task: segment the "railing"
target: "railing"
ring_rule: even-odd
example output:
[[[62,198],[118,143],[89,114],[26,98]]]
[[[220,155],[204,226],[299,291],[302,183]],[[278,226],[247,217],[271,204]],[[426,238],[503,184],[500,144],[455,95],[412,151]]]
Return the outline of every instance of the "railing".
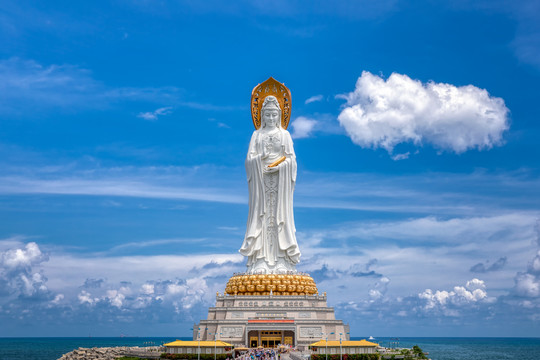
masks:
[[[136,348],[127,349],[124,354],[124,356],[133,357],[150,358],[155,359],[160,358],[161,354],[165,352],[166,351],[165,347],[157,346],[156,347],[152,347]]]
[[[310,358],[309,354],[306,352],[294,351],[290,351],[289,354],[291,360],[306,360]]]

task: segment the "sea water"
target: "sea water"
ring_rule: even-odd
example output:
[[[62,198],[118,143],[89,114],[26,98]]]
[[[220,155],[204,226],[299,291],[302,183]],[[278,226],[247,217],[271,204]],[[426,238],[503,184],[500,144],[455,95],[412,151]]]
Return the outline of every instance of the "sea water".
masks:
[[[101,338],[97,337],[88,337],[84,338],[0,338],[0,360],[55,360],[59,358],[64,354],[80,347],[86,348],[99,347],[134,346],[156,346],[176,340],[177,338],[150,338],[138,337],[105,337]],[[190,340],[193,338],[180,338],[180,340]]]
[[[372,342],[377,342],[384,346],[397,343],[399,347],[408,348],[417,345],[425,352],[429,353],[428,357],[434,360],[511,360],[540,360],[540,338],[401,338],[397,339],[387,338],[378,338]]]
[[[417,345],[425,352],[429,352],[429,359],[438,360],[540,360],[540,338],[406,338],[387,338],[381,337],[371,341],[377,342],[384,346],[392,345],[407,348]],[[176,338],[162,337],[145,338],[141,337],[133,338],[92,338],[0,338],[0,360],[56,360],[63,354],[78,348],[125,346],[154,346],[176,340]],[[191,338],[179,338],[183,340],[191,340]],[[362,338],[353,338],[357,340]]]

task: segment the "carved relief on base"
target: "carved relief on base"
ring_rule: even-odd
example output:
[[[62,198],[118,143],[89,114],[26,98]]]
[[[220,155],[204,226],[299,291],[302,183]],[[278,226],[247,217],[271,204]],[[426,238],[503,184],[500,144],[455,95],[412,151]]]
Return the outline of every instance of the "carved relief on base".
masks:
[[[242,327],[221,327],[221,332],[223,337],[228,338],[235,338],[242,337]]]
[[[322,327],[300,327],[300,337],[307,338],[320,338],[322,331]]]

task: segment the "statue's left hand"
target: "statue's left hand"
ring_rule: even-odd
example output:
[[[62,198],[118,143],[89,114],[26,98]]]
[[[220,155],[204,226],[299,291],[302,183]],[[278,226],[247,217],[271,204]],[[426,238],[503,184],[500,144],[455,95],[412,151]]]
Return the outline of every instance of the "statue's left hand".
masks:
[[[270,167],[266,166],[265,168],[265,172],[268,173],[273,173],[278,171],[279,165],[278,165],[274,167]]]

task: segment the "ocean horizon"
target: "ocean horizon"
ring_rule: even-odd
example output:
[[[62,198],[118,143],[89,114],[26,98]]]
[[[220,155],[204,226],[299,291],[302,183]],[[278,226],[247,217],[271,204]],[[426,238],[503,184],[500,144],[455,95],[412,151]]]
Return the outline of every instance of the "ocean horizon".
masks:
[[[540,337],[404,337],[378,337],[371,341],[377,342],[384,346],[394,345],[398,347],[409,348],[416,344],[425,352],[429,353],[429,357],[434,360],[472,360],[476,359],[505,360],[517,359],[522,360],[535,360],[540,358]],[[95,347],[136,346],[151,346],[160,345],[177,339],[190,341],[191,337],[1,337],[0,342],[0,360],[56,360],[64,354],[80,347],[90,348]],[[370,338],[366,337],[351,337],[351,339],[357,340]]]

